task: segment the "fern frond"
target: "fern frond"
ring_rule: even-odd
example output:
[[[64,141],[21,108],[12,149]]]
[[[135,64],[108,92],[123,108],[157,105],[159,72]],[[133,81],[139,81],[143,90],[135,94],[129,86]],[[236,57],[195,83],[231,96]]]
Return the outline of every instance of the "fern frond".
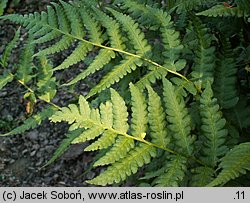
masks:
[[[159,79],[163,78],[167,75],[168,71],[165,69],[160,67],[156,67],[150,66],[149,67],[148,66],[149,72],[142,77],[136,84],[136,86],[140,89],[145,89],[146,86],[151,86],[149,85],[155,83],[157,79]]]
[[[178,187],[183,179],[185,175],[187,159],[180,156],[174,156],[176,155],[172,156],[171,156],[170,160],[166,161],[166,168],[164,172],[164,173],[157,177],[154,181],[155,186],[162,187]]]
[[[40,125],[42,121],[48,118],[53,115],[53,113],[57,110],[53,107],[48,107],[43,110],[35,115],[32,116],[26,120],[25,120],[23,124],[9,132],[5,134],[0,135],[1,136],[8,136],[13,135],[20,134],[28,130],[33,129],[39,125]]]
[[[137,1],[127,0],[128,1],[115,2],[121,4],[122,4],[122,8],[125,9],[127,9],[130,14],[133,18],[138,20],[138,23],[139,21],[141,25],[148,26],[153,30],[156,29],[153,27],[157,25],[153,25],[152,15],[146,7],[145,5],[146,5],[145,3],[141,3]],[[143,15],[140,14],[143,13]]]
[[[102,127],[98,126],[95,126],[91,128],[86,130],[82,133],[76,138],[72,141],[72,144],[74,144],[89,141],[87,140],[92,140],[94,139],[104,132],[104,129]]]
[[[84,151],[93,151],[98,150],[105,149],[109,147],[115,143],[115,139],[117,136],[117,134],[111,131],[105,131],[101,137],[96,141],[84,149]]]
[[[114,118],[113,125],[114,129],[119,131],[125,133],[128,131],[129,127],[127,122],[128,120],[128,114],[126,105],[123,99],[115,90],[111,89],[111,99],[113,110],[113,120]]]
[[[85,35],[83,27],[79,17],[79,13],[77,9],[73,6],[65,2],[60,0],[60,4],[61,3],[63,7],[68,20],[70,21],[71,29],[71,34],[75,36],[81,38]]]
[[[181,50],[182,52],[183,46],[180,41],[179,36],[180,34],[174,28],[173,23],[171,20],[171,16],[159,9],[151,9],[151,13],[152,11],[156,17],[157,21],[160,22],[160,30],[162,38],[164,50],[163,55],[165,59],[164,62],[164,66],[168,67],[170,69],[175,71],[179,71],[183,69],[184,68],[186,63],[183,63],[183,59],[179,61]]]
[[[57,91],[56,88],[56,79],[57,78],[53,77],[52,67],[44,56],[40,58],[41,68],[38,69],[42,71],[41,72],[37,77],[38,78],[37,85],[38,97],[44,101],[50,102],[54,97],[55,96]]]
[[[213,7],[201,12],[200,12],[195,15],[200,15],[212,17],[234,17],[232,16],[243,17],[244,15],[243,10],[239,9],[241,8],[235,7],[229,8],[223,5],[215,5],[217,6],[213,6]]]
[[[223,157],[219,166],[222,170],[219,174],[212,182],[207,185],[208,187],[224,184],[228,182],[230,180],[234,179],[238,177],[242,174],[245,174],[247,170],[250,170],[250,143],[246,142],[235,146],[234,148],[227,153],[225,157]]]
[[[54,44],[49,47],[39,51],[39,52],[34,55],[34,56],[38,56],[47,55],[58,53],[69,48],[72,43],[73,43],[74,39],[70,37],[66,36],[63,36],[58,42]]]
[[[237,78],[236,77],[237,69],[235,60],[233,54],[233,50],[231,49],[231,45],[229,39],[223,39],[222,44],[223,45],[222,50],[220,55],[219,56],[217,65],[216,63],[215,73],[216,71],[213,87],[215,96],[216,96],[221,107],[227,109],[234,107],[237,103],[239,99],[238,97],[238,93],[236,87],[236,82]]]
[[[113,19],[109,16],[103,12],[97,9],[93,8],[95,16],[96,17],[98,21],[100,21],[103,26],[107,29],[107,33],[110,38],[110,43],[111,47],[121,50],[124,50],[125,46],[123,41],[122,36],[120,33],[119,24]]]
[[[70,27],[70,23],[68,18],[65,13],[63,7],[59,4],[57,4],[53,2],[51,3],[54,7],[56,12],[58,24],[58,28],[64,32],[69,33],[71,28]]]
[[[111,61],[111,59],[115,58],[115,53],[113,51],[109,50],[102,49],[91,64],[88,67],[88,68],[75,77],[73,80],[66,84],[65,84],[66,86],[74,84],[81,80],[85,79],[88,76],[100,70],[107,64]]]
[[[89,34],[89,37],[90,41],[94,42],[98,44],[102,44],[104,40],[102,35],[101,26],[97,22],[87,11],[83,6],[79,7],[81,8],[80,13],[82,21],[83,22],[85,27]]]
[[[196,168],[191,171],[193,175],[191,179],[190,186],[193,187],[203,187],[205,186],[213,180],[214,171],[211,168],[207,167],[198,167]]]
[[[3,75],[0,75],[0,90],[10,82],[13,80],[14,76],[13,75],[8,73],[9,72],[4,72]]]
[[[102,157],[95,162],[94,164],[95,168],[97,166],[102,166],[114,163],[117,161],[122,159],[127,156],[129,151],[134,148],[134,140],[123,137],[118,137],[111,149]]]
[[[204,5],[209,2],[211,1],[207,0],[188,0],[190,1],[182,0],[177,0],[177,13],[185,12],[195,9],[200,6],[203,5]]]
[[[124,14],[118,12],[112,9],[108,9],[122,25],[124,29],[128,34],[128,38],[130,39],[131,43],[136,51],[136,54],[143,56],[148,52],[152,49],[151,48],[146,39],[144,34],[139,28],[139,26],[131,17]]]
[[[89,98],[99,92],[110,87],[110,86],[116,82],[120,81],[124,76],[133,71],[138,67],[136,66],[141,66],[141,60],[135,57],[129,56],[122,60],[119,65],[115,66],[106,76],[104,76],[102,80],[88,93],[87,98]]]
[[[66,151],[73,140],[81,134],[83,130],[79,128],[79,129],[72,131],[71,131],[65,136],[67,137],[63,139],[59,147],[57,148],[52,157],[43,167],[45,167],[51,164],[55,161]]]
[[[33,64],[32,58],[34,51],[34,44],[32,44],[33,38],[33,36],[29,36],[29,37],[26,42],[26,44],[21,52],[19,63],[17,68],[17,72],[16,75],[19,80],[26,84],[28,82],[32,79]]]
[[[80,42],[73,52],[67,58],[64,62],[52,70],[55,71],[65,69],[75,64],[76,64],[81,61],[84,60],[90,50],[92,49],[92,45],[82,42]]]
[[[111,89],[111,99],[113,110],[112,108],[113,116],[113,128],[119,132],[125,133],[128,131],[129,127],[127,121],[128,123],[128,116],[127,109],[125,103],[123,99],[115,90]],[[128,151],[129,152],[134,146],[134,140],[122,137],[118,137],[111,149],[105,155],[95,162],[94,166],[106,165],[112,163],[113,163],[118,160],[125,157]],[[111,133],[107,133],[112,135],[112,131]]]
[[[11,41],[7,46],[4,51],[4,53],[3,53],[1,58],[0,59],[0,63],[3,67],[7,67],[8,64],[7,64],[11,53],[14,48],[17,44],[18,40],[20,37],[20,27],[15,33],[14,37]]]
[[[117,162],[116,162],[100,175],[93,179],[88,181],[87,182],[91,184],[100,185],[105,185],[109,184],[118,183],[125,180],[127,176],[134,174],[138,171],[138,168],[150,162],[151,158],[156,156],[156,150],[154,147],[141,143],[140,145],[129,152],[128,156],[127,156],[123,159]]]
[[[194,28],[198,39],[198,46],[195,51],[194,50],[196,56],[195,61],[195,63],[192,68],[191,76],[197,88],[200,90],[206,85],[206,81],[208,81],[209,80],[212,84],[213,80],[213,76],[215,64],[215,47],[211,46],[212,39],[209,33],[207,28],[204,27],[201,22],[197,17],[193,21]]]
[[[131,129],[131,134],[136,137],[140,137],[142,134],[147,132],[147,128],[148,118],[147,114],[148,114],[147,110],[147,106],[145,98],[138,88],[136,88],[131,82],[130,84],[131,100],[132,106],[132,110]]]
[[[194,85],[191,81],[186,81],[176,77],[172,77],[174,78],[171,78],[171,82],[176,86],[178,86],[178,87],[177,91],[181,93],[181,95],[185,97],[187,96],[187,92],[193,94],[191,95],[195,95],[197,94],[197,90]]]
[[[160,146],[166,147],[169,143],[170,142],[170,138],[168,134],[167,128],[167,124],[165,118],[165,116],[161,100],[157,93],[149,86],[147,87],[148,91],[148,105],[149,119],[150,135],[152,139],[152,142]]]
[[[191,118],[185,105],[183,97],[179,94],[178,93],[173,85],[167,79],[163,79],[163,92],[166,111],[167,115],[167,119],[170,124],[169,123],[168,127],[171,132],[171,134],[175,139],[176,145],[179,147],[178,151],[181,151],[186,153],[190,155],[192,154],[193,148],[194,137],[191,137]]]
[[[0,16],[3,15],[4,11],[5,7],[6,8],[8,0],[1,0],[0,5]]]
[[[206,137],[206,141],[204,142],[203,149],[205,157],[203,158],[205,159],[207,164],[213,167],[217,166],[218,159],[222,156],[227,152],[227,148],[225,145],[226,137],[228,133],[226,129],[225,128],[226,121],[223,117],[222,119],[222,114],[219,110],[219,106],[217,103],[217,99],[213,97],[213,92],[209,83],[207,83],[207,86],[203,93],[202,93],[200,101],[200,112],[202,120],[202,124],[201,128],[204,136]]]
[[[243,97],[241,97],[238,103],[235,107],[233,107],[232,111],[227,112],[228,115],[227,116],[229,120],[233,122],[235,126],[239,126],[237,127],[242,130],[244,128],[248,128],[250,125],[250,105],[249,107],[247,98]]]

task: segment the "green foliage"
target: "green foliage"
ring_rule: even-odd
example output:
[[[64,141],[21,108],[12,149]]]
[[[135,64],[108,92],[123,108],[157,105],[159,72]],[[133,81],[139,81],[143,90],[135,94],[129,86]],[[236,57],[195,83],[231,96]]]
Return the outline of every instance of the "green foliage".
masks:
[[[221,162],[219,166],[222,170],[218,175],[212,182],[207,185],[210,186],[214,186],[223,184],[229,181],[230,180],[237,178],[241,174],[246,174],[246,170],[250,170],[250,143],[246,142],[236,146],[223,157]]]
[[[226,152],[227,148],[225,144],[226,137],[228,133],[226,129],[225,128],[226,121],[223,117],[222,119],[222,114],[219,110],[219,106],[217,103],[217,99],[213,97],[213,93],[211,87],[209,83],[208,82],[206,88],[204,91],[201,96],[200,103],[200,111],[202,122],[201,128],[202,132],[202,135],[206,138],[203,143],[204,143],[203,149],[205,162],[210,166],[215,167],[217,164],[219,157],[223,156]]]
[[[8,0],[1,0],[0,5],[0,16],[3,15],[4,11],[5,7],[6,8]]]
[[[239,99],[237,94],[236,83],[236,74],[237,72],[235,60],[233,54],[230,43],[228,39],[222,39],[222,48],[221,53],[218,58],[218,61],[216,65],[215,72],[216,72],[215,79],[213,87],[216,98],[218,98],[219,103],[222,108],[229,109],[233,107],[237,104]]]
[[[164,172],[155,179],[153,183],[154,183],[154,186],[163,187],[178,187],[185,176],[186,166],[186,159],[180,156],[174,156],[169,159],[171,160],[167,160]]]
[[[86,143],[85,152],[99,153],[90,167],[100,167],[103,172],[87,182],[94,185],[106,185],[119,184],[130,179],[134,185],[164,186],[210,186],[225,185],[234,186],[233,179],[239,178],[243,174],[249,174],[249,115],[249,74],[249,28],[249,0],[237,0],[229,5],[213,0],[167,1],[117,0],[113,2],[99,1],[76,0],[69,3],[58,1],[49,5],[46,11],[23,15],[15,14],[0,16],[4,23],[11,21],[23,27],[25,31],[18,29],[12,41],[5,47],[0,59],[0,90],[5,90],[14,81],[25,90],[17,93],[27,101],[26,112],[29,117],[22,125],[2,136],[20,134],[39,125],[44,120],[49,118],[52,123],[65,122],[69,125],[69,130],[61,144],[46,165],[52,164],[66,151],[71,144]],[[90,90],[84,96],[79,94],[79,86],[89,84],[91,80]],[[21,47],[17,61],[13,61],[11,57],[17,45]],[[72,100],[59,102],[61,95],[57,92],[63,92]],[[64,59],[53,60],[56,53]],[[65,104],[62,108],[54,103]],[[23,43],[20,36],[24,32],[28,34],[23,35]],[[37,113],[37,105],[41,111]],[[100,81],[93,80],[96,76]]]

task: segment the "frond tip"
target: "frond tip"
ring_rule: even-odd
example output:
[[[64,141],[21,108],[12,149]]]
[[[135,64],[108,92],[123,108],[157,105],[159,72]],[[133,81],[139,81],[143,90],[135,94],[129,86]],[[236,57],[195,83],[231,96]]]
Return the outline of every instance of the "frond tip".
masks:
[[[127,176],[131,176],[129,175],[134,174],[138,171],[138,168],[150,162],[151,158],[156,156],[156,150],[154,147],[144,144],[140,144],[140,145],[132,150],[125,158],[120,160],[121,161],[116,162],[100,175],[97,177],[91,180],[87,181],[88,183],[98,185],[105,185],[109,184],[118,183],[125,180]]]
[[[227,183],[230,180],[234,179],[238,177],[242,174],[246,174],[246,170],[250,170],[250,142],[245,142],[247,143],[243,143],[236,146],[223,157],[221,162],[219,166],[222,170],[219,174],[212,182],[206,185],[210,187]]]

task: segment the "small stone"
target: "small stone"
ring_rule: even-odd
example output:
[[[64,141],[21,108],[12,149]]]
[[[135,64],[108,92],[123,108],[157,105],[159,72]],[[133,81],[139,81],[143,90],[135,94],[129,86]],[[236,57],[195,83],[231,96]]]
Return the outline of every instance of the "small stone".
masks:
[[[37,130],[32,130],[34,131],[30,131],[27,135],[28,138],[32,140],[38,140],[39,135]]]
[[[35,150],[31,152],[30,155],[31,157],[35,156],[36,152]]]

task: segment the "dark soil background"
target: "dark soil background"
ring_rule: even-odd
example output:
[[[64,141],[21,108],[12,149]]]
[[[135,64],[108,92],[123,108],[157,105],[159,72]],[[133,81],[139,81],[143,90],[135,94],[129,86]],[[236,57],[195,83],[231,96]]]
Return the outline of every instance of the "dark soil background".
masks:
[[[72,145],[66,153],[59,159],[51,165],[47,167],[43,167],[52,156],[54,152],[64,137],[67,130],[67,126],[63,124],[53,124],[46,120],[40,127],[26,132],[21,135],[6,137],[0,137],[0,186],[87,186],[84,180],[93,178],[96,175],[94,171],[88,171],[94,155],[90,153],[83,153],[84,147],[82,144],[76,145]],[[7,132],[21,124],[27,117],[25,110],[25,101],[23,101],[23,93],[25,90],[17,83],[13,82],[8,84],[5,88],[0,91],[0,133]],[[4,14],[13,13],[21,13],[21,14],[44,10],[51,0],[21,0],[17,5],[9,5]],[[4,49],[5,45],[13,38],[17,26],[8,22],[0,22],[0,54]],[[59,105],[66,105],[66,101],[73,99],[75,97],[64,91],[60,91],[55,99]],[[12,55],[10,64],[14,64],[18,59],[18,46]],[[78,90],[84,94],[88,89],[88,85],[81,85]],[[53,58],[53,60],[60,61],[60,58]],[[24,31],[21,38],[25,37]],[[90,80],[96,80],[94,77]],[[70,72],[68,73],[70,78]]]

